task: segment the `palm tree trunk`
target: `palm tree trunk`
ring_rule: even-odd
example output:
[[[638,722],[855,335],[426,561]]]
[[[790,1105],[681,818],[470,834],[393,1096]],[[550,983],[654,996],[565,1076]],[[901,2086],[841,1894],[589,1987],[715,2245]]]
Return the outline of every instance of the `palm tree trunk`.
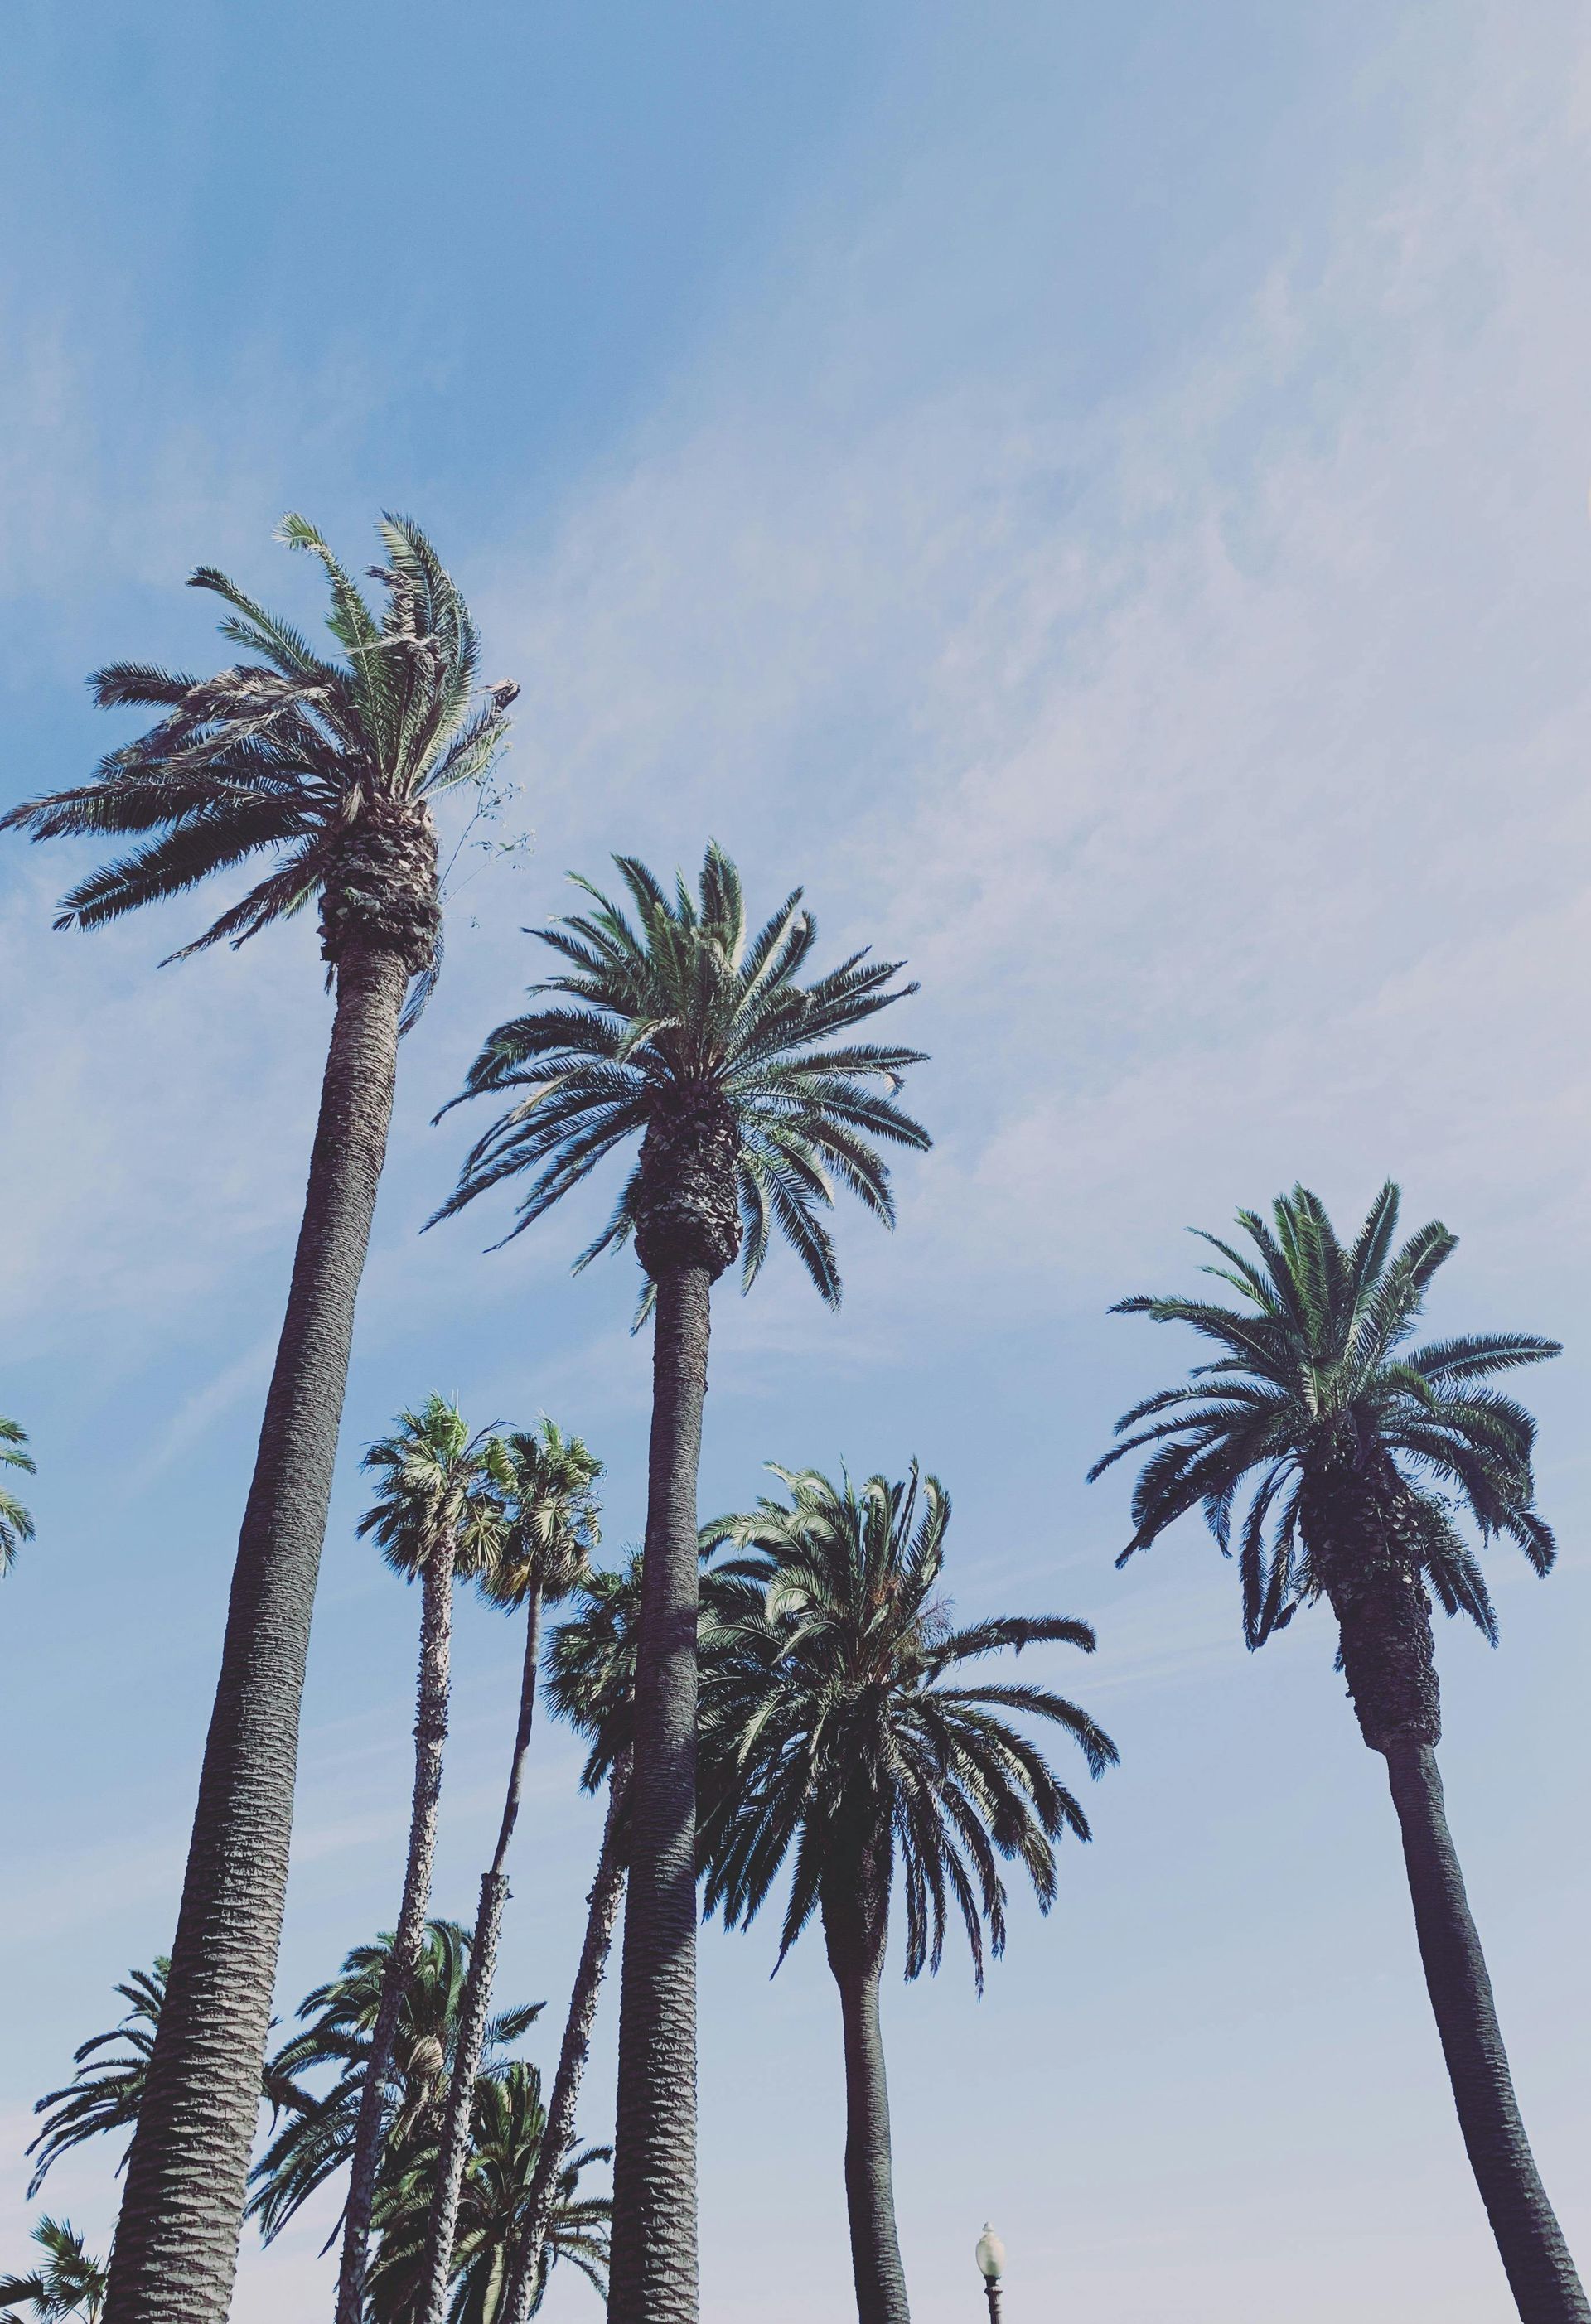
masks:
[[[696,2163],[696,1756],[698,1549],[696,1493],[710,1323],[710,1275],[704,1265],[663,1267],[655,1279],[654,1381],[641,1615],[638,1630],[630,1831],[630,1872],[623,1947],[609,2324],[698,2324]]]
[[[344,1397],[355,1309],[387,1141],[395,1076],[397,1028],[409,972],[396,952],[350,947],[338,964],[337,1006],[288,1302],[235,1568],[217,1691],[205,1752],[169,1987],[131,2153],[111,2267],[105,2324],[224,2324],[233,2284],[285,1897],[304,1669]]]
[[[468,2150],[476,2080],[480,2066],[503,1913],[508,1895],[505,1863],[518,1818],[535,1703],[542,1593],[539,1586],[530,1591],[518,1717],[507,1791],[494,1858],[483,1878],[439,2149],[437,2175],[428,2220],[420,2324],[442,2324],[448,2301],[461,2185]]]
[[[886,1909],[865,1910],[865,1896],[876,1887],[864,1868],[846,1894],[837,1887],[823,1897],[823,1923],[828,1959],[841,1997],[846,2105],[845,2172],[854,2280],[859,2324],[909,2324],[909,2307],[894,2213],[889,2105],[879,2006],[887,1928]]]
[[[503,2315],[503,2324],[528,2324],[560,2167],[573,2142],[575,2118],[594,2020],[624,1886],[625,1869],[620,1835],[629,1783],[630,1755],[626,1750],[616,1757],[609,1783],[609,1799],[597,1875],[587,1898],[587,1920],[540,2151],[527,2198],[525,2213]]]
[[[1466,2146],[1522,2324],[1591,2324],[1591,2309],[1536,2167],[1520,2116],[1486,1966],[1446,1816],[1443,1790],[1434,1752],[1429,1744],[1404,1739],[1385,1747],[1390,1785],[1399,1818],[1421,1959]]]
[[[398,1923],[384,1974],[378,2011],[356,2121],[340,2261],[336,2324],[363,2324],[365,2276],[376,2178],[384,2142],[385,2084],[402,2005],[419,1960],[429,1910],[449,1711],[452,1600],[457,1540],[449,1531],[434,1546],[422,1572],[422,1618],[415,1738],[415,1763],[408,1855]]]

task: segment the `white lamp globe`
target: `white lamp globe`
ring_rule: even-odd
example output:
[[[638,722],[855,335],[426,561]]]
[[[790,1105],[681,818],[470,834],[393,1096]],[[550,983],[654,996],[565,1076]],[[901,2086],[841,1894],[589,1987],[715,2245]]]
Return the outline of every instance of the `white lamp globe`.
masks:
[[[976,2246],[976,2255],[978,2267],[985,2279],[991,2283],[1000,2281],[1004,2275],[1005,2262],[1005,2249],[1002,2240],[986,2221]]]

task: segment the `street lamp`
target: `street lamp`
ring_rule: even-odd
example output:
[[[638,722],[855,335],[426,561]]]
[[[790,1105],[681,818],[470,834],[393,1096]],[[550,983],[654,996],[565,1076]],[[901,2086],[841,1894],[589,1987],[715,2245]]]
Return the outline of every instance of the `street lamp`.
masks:
[[[976,2263],[983,2277],[989,2308],[990,2324],[1001,2324],[1002,2311],[1001,2281],[1005,2265],[1005,2250],[1002,2240],[986,2221],[976,2249]]]

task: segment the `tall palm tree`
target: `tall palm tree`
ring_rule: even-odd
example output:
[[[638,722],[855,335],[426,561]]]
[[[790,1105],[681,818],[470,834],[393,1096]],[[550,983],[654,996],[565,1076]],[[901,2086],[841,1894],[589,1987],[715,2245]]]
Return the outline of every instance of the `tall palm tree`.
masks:
[[[26,2151],[40,2156],[26,2192],[30,2200],[37,2195],[52,2163],[64,2153],[101,2135],[135,2126],[165,1996],[170,1960],[157,1955],[151,1969],[134,1971],[114,1989],[129,2006],[119,2024],[84,2042],[74,2052],[75,2073],[70,2083],[39,2098],[33,2110],[47,2118]]]
[[[21,1545],[33,1539],[35,1529],[31,1513],[10,1492],[0,1486],[0,1578],[9,1572]],[[16,1469],[29,1474],[36,1473],[36,1463],[24,1449],[28,1442],[27,1433],[14,1420],[0,1416],[0,1465]]]
[[[817,1913],[840,1997],[846,2086],[846,2185],[859,2324],[907,2324],[909,2310],[894,2218],[888,2100],[878,2002],[897,1874],[906,1919],[905,1975],[939,1969],[950,1907],[961,1915],[981,1991],[985,1950],[1003,1952],[1007,1931],[1001,1858],[1020,1864],[1045,1911],[1057,1892],[1053,1842],[1064,1830],[1089,1838],[1083,1809],[1007,1712],[1048,1720],[1074,1738],[1095,1777],[1117,1758],[1114,1744],[1087,1711],[1041,1684],[946,1682],[990,1654],[1050,1641],[1094,1651],[1093,1629],[1069,1618],[1000,1616],[957,1628],[939,1591],[951,1504],[938,1480],[912,1471],[902,1484],[874,1475],[860,1488],[774,1467],[790,1497],[705,1527],[704,1539],[733,1542],[742,1554],[718,1574],[746,1588],[745,1609],[720,1630],[707,1663],[702,1707],[704,1911],[721,1910],[726,1925],[749,1924],[793,1851],[778,1963]]]
[[[390,1566],[410,1581],[421,1577],[421,1613],[412,1812],[402,1899],[359,2107],[339,2266],[338,2324],[361,2324],[365,2264],[382,2137],[388,2062],[404,1995],[420,1955],[429,1910],[449,1702],[451,1621],[455,1576],[477,1574],[488,1567],[503,1539],[504,1519],[498,1488],[503,1459],[500,1443],[488,1430],[471,1434],[456,1404],[433,1394],[418,1413],[404,1411],[393,1434],[368,1447],[363,1464],[378,1478],[376,1497],[358,1525],[359,1534],[374,1537]]]
[[[337,1978],[308,1994],[297,2011],[301,2027],[273,2055],[266,2072],[277,2127],[252,2172],[250,2211],[269,2244],[312,2195],[352,2162],[363,2094],[371,2078],[371,2061],[393,1941],[386,1936],[352,1950]],[[402,2175],[412,2151],[425,2144],[433,2155],[458,2040],[469,1960],[470,1934],[455,1922],[429,1921],[417,1960],[402,1991],[397,2025],[381,2073],[385,2126],[376,2187]],[[541,2004],[512,2007],[489,2021],[483,2043],[483,2072],[489,2077],[505,2070],[508,2050],[540,2015]],[[331,2080],[319,2091],[311,2086],[324,2074]]]
[[[603,1468],[578,1437],[567,1437],[545,1416],[535,1431],[512,1433],[501,1442],[496,1481],[504,1500],[503,1521],[492,1558],[481,1575],[484,1593],[498,1607],[527,1616],[518,1715],[504,1809],[494,1856],[482,1882],[456,2059],[442,2135],[425,2248],[422,2324],[442,2324],[453,2273],[453,2247],[459,2196],[469,2144],[472,2104],[507,1891],[506,1863],[519,1813],[535,1702],[543,1605],[568,1596],[587,1572],[590,1552],[600,1539],[599,1506],[594,1488]]]
[[[470,2144],[459,2204],[446,2324],[506,2324],[506,2286],[532,2180],[540,2159],[546,2126],[536,2068],[516,2059],[497,2076],[476,2083]],[[428,2221],[439,2157],[435,2144],[412,2149],[405,2170],[384,2188],[378,2207],[381,2243],[369,2275],[372,2324],[415,2324],[426,2290]],[[600,2295],[606,2292],[610,2202],[606,2197],[581,2195],[578,2182],[587,2168],[608,2158],[610,2149],[592,2146],[566,2157],[558,2177],[530,2312],[538,2309],[552,2266],[563,2260],[585,2275]]]
[[[95,927],[268,853],[267,874],[177,957],[227,938],[236,945],[316,899],[336,1006],[299,1242],[241,1535],[161,2032],[132,2153],[112,2264],[108,2324],[140,2324],[154,2310],[220,2324],[230,2298],[285,1894],[303,1674],[358,1290],[388,1137],[400,1021],[435,976],[439,925],[436,840],[428,802],[449,787],[483,775],[504,732],[511,685],[475,700],[478,641],[465,604],[426,539],[408,520],[384,519],[379,618],[311,525],[291,515],[282,536],[321,563],[330,587],[329,629],[345,659],[328,659],[211,567],[190,576],[230,608],[221,632],[246,658],[206,680],[133,663],[111,664],[92,681],[102,707],[149,706],[161,714],[146,734],[108,753],[90,781],[21,805],[2,820],[35,838],[137,835],[139,844],[79,880],[63,898],[58,927]]]
[[[88,2253],[82,2239],[68,2221],[43,2217],[32,2231],[32,2239],[46,2254],[44,2265],[28,2275],[0,2278],[0,2301],[6,2309],[0,2324],[30,2324],[16,2310],[23,2302],[31,2311],[31,2324],[64,2324],[68,2319],[83,2319],[83,2324],[97,2324],[102,2312],[107,2278],[106,2268]]]
[[[842,1038],[913,988],[891,986],[898,965],[855,954],[807,986],[797,981],[818,935],[798,890],[754,936],[736,870],[717,845],[708,848],[694,897],[681,877],[672,898],[634,858],[615,858],[635,918],[581,881],[592,906],[539,932],[567,966],[532,990],[532,1011],[497,1027],[469,1071],[463,1097],[509,1096],[513,1103],[472,1149],[444,1216],[514,1175],[532,1174],[513,1233],[530,1226],[612,1151],[639,1138],[641,1147],[608,1224],[578,1264],[634,1240],[654,1316],[652,1412],[631,1801],[632,1858],[624,1941],[615,2157],[612,2324],[693,2324],[698,2312],[695,2163],[695,1833],[697,1487],[712,1285],[738,1255],[748,1288],[777,1229],[791,1241],[825,1299],[837,1305],[841,1284],[823,1218],[837,1179],[887,1224],[894,1210],[877,1139],[922,1150],[929,1136],[893,1102],[902,1073],[920,1054]]]
[[[1457,1240],[1434,1221],[1396,1247],[1400,1192],[1385,1185],[1355,1240],[1345,1248],[1318,1198],[1301,1185],[1274,1202],[1272,1226],[1248,1210],[1236,1215],[1252,1251],[1204,1234],[1226,1264],[1204,1268],[1238,1293],[1239,1305],[1182,1296],[1133,1296],[1115,1310],[1189,1325],[1220,1351],[1184,1383],[1142,1400],[1117,1423],[1118,1442],[1090,1474],[1152,1445],[1133,1492],[1133,1534],[1118,1563],[1148,1546],[1181,1514],[1198,1507],[1226,1553],[1241,1495],[1250,1496],[1237,1535],[1244,1637],[1252,1650],[1286,1626],[1300,1608],[1324,1599],[1337,1619],[1341,1665],[1365,1744],[1384,1757],[1401,1831],[1420,1952],[1464,2138],[1520,2315],[1530,2324],[1586,2324],[1591,2310],[1536,2169],[1519,2113],[1486,1969],[1448,1823],[1435,1749],[1441,1732],[1430,1600],[1474,1620],[1494,1644],[1496,1623],[1479,1563],[1453,1520],[1466,1509],[1484,1544],[1505,1536],[1543,1575],[1555,1559],[1553,1535],[1534,1507],[1531,1416],[1484,1381],[1559,1353],[1558,1343],[1531,1334],[1471,1333],[1410,1347],[1429,1286]]]

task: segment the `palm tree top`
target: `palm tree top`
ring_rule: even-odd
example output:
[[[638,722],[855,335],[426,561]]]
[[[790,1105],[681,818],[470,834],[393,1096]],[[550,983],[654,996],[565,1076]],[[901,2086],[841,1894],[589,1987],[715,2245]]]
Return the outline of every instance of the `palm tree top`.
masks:
[[[108,2281],[106,2269],[88,2253],[84,2240],[68,2220],[42,2217],[32,2232],[32,2239],[45,2254],[44,2264],[30,2275],[0,2278],[0,2301],[6,2309],[0,2324],[25,2324],[15,2310],[17,2303],[27,2303],[32,2324],[66,2324],[69,2319],[82,2319],[84,2324],[95,2324],[101,2312]]]
[[[615,857],[634,918],[584,879],[574,879],[591,906],[533,932],[566,961],[565,970],[529,988],[532,1000],[557,996],[488,1036],[454,1104],[476,1096],[521,1093],[472,1148],[441,1219],[510,1176],[530,1176],[508,1240],[541,1217],[614,1149],[638,1137],[643,1145],[606,1229],[577,1260],[577,1269],[634,1238],[649,1275],[667,1260],[670,1186],[686,1150],[705,1152],[727,1183],[709,1260],[716,1274],[740,1250],[745,1287],[756,1278],[775,1229],[790,1241],[824,1298],[837,1305],[841,1282],[823,1216],[840,1185],[888,1225],[895,1219],[888,1173],[874,1141],[926,1150],[929,1134],[893,1102],[905,1070],[924,1053],[838,1038],[918,988],[891,985],[901,965],[856,952],[807,985],[798,980],[817,940],[817,924],[798,890],[754,933],[736,867],[716,844],[708,845],[695,893],[679,875],[672,897],[636,858]]]
[[[1485,1542],[1500,1534],[1517,1542],[1538,1573],[1548,1572],[1556,1554],[1552,1531],[1534,1508],[1534,1419],[1519,1403],[1480,1382],[1560,1353],[1559,1342],[1528,1333],[1473,1333],[1411,1345],[1431,1279],[1457,1246],[1457,1236],[1433,1220],[1397,1246],[1400,1189],[1386,1183],[1350,1245],[1339,1240],[1320,1198],[1300,1185],[1273,1202],[1271,1224],[1251,1210],[1236,1213],[1250,1250],[1193,1229],[1225,1261],[1202,1268],[1239,1294],[1238,1306],[1194,1297],[1134,1295],[1111,1310],[1188,1324],[1222,1351],[1179,1385],[1142,1399],[1116,1423],[1117,1443],[1089,1471],[1091,1480],[1127,1455],[1152,1447],[1133,1491],[1133,1534],[1117,1564],[1151,1545],[1179,1515],[1200,1507],[1223,1553],[1228,1554],[1235,1503],[1250,1489],[1238,1542],[1246,1638],[1255,1647],[1328,1585],[1314,1500],[1332,1478],[1352,1477],[1395,1494],[1416,1563],[1447,1612],[1466,1612],[1494,1643],[1496,1620],[1477,1561],[1453,1525],[1450,1508],[1468,1511]]]
[[[505,1525],[502,1494],[508,1474],[505,1452],[493,1427],[471,1432],[456,1402],[433,1393],[419,1411],[402,1411],[394,1433],[370,1444],[361,1464],[377,1477],[376,1496],[356,1528],[360,1537],[373,1536],[391,1568],[412,1580],[422,1571],[446,1532],[452,1534],[458,1569],[478,1572],[488,1567],[502,1544]]]
[[[903,1482],[872,1475],[861,1485],[769,1464],[790,1495],[703,1527],[704,1543],[730,1545],[739,1554],[716,1570],[720,1588],[744,1591],[740,1610],[723,1617],[704,1657],[702,1707],[704,1911],[721,1910],[729,1925],[754,1919],[788,1854],[795,1856],[779,1952],[781,1962],[822,1900],[826,1879],[851,1880],[868,1851],[880,1844],[903,1877],[909,1978],[939,1965],[949,1910],[960,1913],[981,1989],[986,1926],[993,1952],[1004,1949],[1006,1893],[998,1861],[1020,1862],[1045,1910],[1057,1891],[1052,1842],[1068,1828],[1082,1840],[1091,1836],[1084,1811],[1009,1714],[1042,1718],[1070,1734],[1096,1777],[1117,1759],[1115,1744],[1087,1711],[1042,1685],[959,1681],[964,1667],[993,1653],[1054,1641],[1093,1652],[1096,1634],[1087,1623],[1057,1616],[1002,1616],[958,1626],[939,1590],[951,1502],[941,1483],[913,1466]]]
[[[499,1441],[495,1473],[504,1505],[503,1535],[480,1587],[491,1602],[508,1609],[521,1605],[534,1588],[550,1599],[565,1596],[584,1576],[591,1551],[600,1544],[600,1503],[595,1489],[604,1467],[578,1436],[567,1436],[544,1415],[534,1430],[506,1432]]]
[[[367,569],[386,598],[378,614],[310,522],[290,513],[278,537],[322,565],[331,595],[327,625],[345,658],[330,660],[214,567],[199,567],[188,585],[217,595],[230,608],[220,632],[248,658],[205,680],[134,661],[107,665],[89,680],[99,707],[151,706],[163,713],[143,736],[105,755],[90,781],[22,803],[0,821],[41,838],[158,834],[79,881],[63,898],[56,927],[93,927],[272,850],[279,860],[267,876],[171,958],[180,959],[226,938],[235,945],[321,897],[325,956],[334,961],[351,933],[402,950],[417,975],[435,967],[435,848],[423,803],[455,784],[483,776],[507,732],[507,710],[518,689],[504,681],[476,700],[479,641],[465,603],[423,532],[410,519],[387,513],[377,525],[384,561]],[[405,918],[375,892],[396,870],[427,888]]]

